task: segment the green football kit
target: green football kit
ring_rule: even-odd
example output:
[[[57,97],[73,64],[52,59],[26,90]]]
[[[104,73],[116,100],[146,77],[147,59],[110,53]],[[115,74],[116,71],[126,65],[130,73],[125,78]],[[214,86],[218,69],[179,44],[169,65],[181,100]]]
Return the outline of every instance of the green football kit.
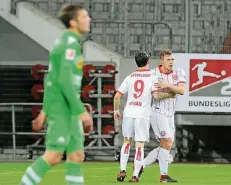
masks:
[[[46,139],[46,148],[53,151],[62,152],[66,151],[68,155],[69,154],[76,151],[83,151],[84,135],[82,123],[78,118],[78,116],[86,111],[85,107],[80,98],[82,78],[83,74],[82,70],[83,66],[83,59],[81,49],[80,40],[80,36],[70,31],[66,31],[63,35],[55,41],[54,45],[50,54],[49,63],[48,73],[46,77],[44,85],[45,85],[43,104],[43,110],[47,117],[47,121],[48,125]]]
[[[46,114],[48,125],[46,139],[46,148],[48,151],[65,152],[68,154],[78,151],[83,151],[84,134],[82,122],[79,119],[79,115],[86,111],[85,107],[80,98],[82,77],[83,60],[81,51],[80,36],[73,32],[66,30],[62,36],[55,41],[52,51],[50,53],[50,57],[48,73],[45,79],[44,84],[45,88],[44,92],[43,107],[42,111]],[[33,162],[27,169],[21,180],[19,185],[38,185],[42,180],[47,172],[51,170],[52,166],[42,156]],[[84,178],[81,171],[81,165],[74,161],[70,161],[66,160],[66,172],[65,179],[68,185],[84,185]],[[60,185],[64,183],[61,182]]]

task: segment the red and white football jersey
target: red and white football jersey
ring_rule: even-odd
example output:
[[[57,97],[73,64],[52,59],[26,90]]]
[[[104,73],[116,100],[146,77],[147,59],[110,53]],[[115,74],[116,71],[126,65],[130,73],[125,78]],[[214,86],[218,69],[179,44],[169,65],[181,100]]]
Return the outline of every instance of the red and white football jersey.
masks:
[[[124,109],[123,116],[126,117],[137,118],[141,118],[150,117],[151,113],[152,92],[156,90],[154,86],[154,83],[158,82],[158,80],[156,76],[149,70],[137,70],[126,77],[120,86],[118,90],[121,94],[126,94],[127,92],[127,100],[126,105]]]
[[[180,83],[186,83],[185,73],[183,69],[179,68],[173,68],[173,71],[170,73],[165,73],[161,70],[160,66],[157,67],[152,70],[152,71],[155,76],[157,76],[159,82],[163,81],[165,83],[172,84],[177,86]],[[170,98],[162,100],[155,100],[152,106],[152,110],[156,112],[158,112],[167,116],[173,116],[175,112],[176,108],[177,97],[175,98]],[[162,89],[157,91],[161,92],[169,92],[169,90],[167,89]]]

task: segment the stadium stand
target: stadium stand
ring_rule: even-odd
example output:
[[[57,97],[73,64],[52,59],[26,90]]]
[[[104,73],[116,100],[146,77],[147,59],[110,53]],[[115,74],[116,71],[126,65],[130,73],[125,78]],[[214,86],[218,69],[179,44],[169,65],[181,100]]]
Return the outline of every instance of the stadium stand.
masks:
[[[228,8],[231,4],[229,1],[218,1],[214,0],[210,1],[196,1],[168,0],[158,1],[146,0],[148,1],[138,0],[121,1],[117,0],[111,1],[97,0],[99,1],[91,1],[91,2],[88,8],[93,19],[91,39],[103,44],[112,49],[126,56],[133,56],[135,51],[142,49],[148,49],[152,51],[154,55],[157,55],[161,48],[171,47],[174,52],[207,53],[218,53],[225,52],[223,45],[230,32],[230,14]],[[56,15],[57,11],[63,3],[77,3],[84,4],[84,1],[78,0],[74,1],[70,0],[61,1],[54,3],[50,1],[45,1],[25,0],[31,2],[43,10],[53,15]]]

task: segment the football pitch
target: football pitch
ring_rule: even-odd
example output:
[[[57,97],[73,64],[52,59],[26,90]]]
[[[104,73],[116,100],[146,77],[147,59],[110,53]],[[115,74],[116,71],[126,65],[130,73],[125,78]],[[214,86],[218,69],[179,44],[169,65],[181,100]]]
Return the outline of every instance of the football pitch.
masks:
[[[202,164],[171,164],[169,168],[170,175],[175,178],[180,182],[177,184],[188,185],[226,185],[231,184],[231,165],[224,165]],[[85,162],[84,167],[85,185],[108,185],[125,184],[129,184],[128,180],[132,177],[132,162],[128,166],[127,177],[124,182],[117,182],[116,177],[119,171],[119,163],[99,162]],[[0,185],[18,185],[19,182],[23,174],[27,167],[31,163],[0,163]],[[47,174],[45,178],[41,183],[41,185],[66,185],[64,178],[65,172],[65,164],[60,164]],[[152,185],[159,184],[159,168],[157,164],[155,164],[147,168],[146,168],[138,184],[143,185]]]

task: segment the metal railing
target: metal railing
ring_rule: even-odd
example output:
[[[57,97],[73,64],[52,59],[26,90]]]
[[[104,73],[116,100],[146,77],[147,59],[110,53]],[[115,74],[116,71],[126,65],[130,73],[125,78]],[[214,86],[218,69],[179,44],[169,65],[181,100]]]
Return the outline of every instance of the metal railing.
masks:
[[[16,132],[16,121],[15,116],[16,110],[16,106],[27,106],[42,105],[42,103],[0,103],[0,107],[4,107],[2,109],[3,112],[5,107],[7,112],[8,111],[7,107],[11,107],[11,111],[12,113],[11,117],[12,127],[12,132],[0,132],[0,135],[12,135],[13,147],[13,157],[15,160],[16,156],[16,135],[37,135],[44,136],[45,134],[45,132]],[[89,104],[85,103],[84,105],[89,108],[89,112],[92,116],[92,106]]]

